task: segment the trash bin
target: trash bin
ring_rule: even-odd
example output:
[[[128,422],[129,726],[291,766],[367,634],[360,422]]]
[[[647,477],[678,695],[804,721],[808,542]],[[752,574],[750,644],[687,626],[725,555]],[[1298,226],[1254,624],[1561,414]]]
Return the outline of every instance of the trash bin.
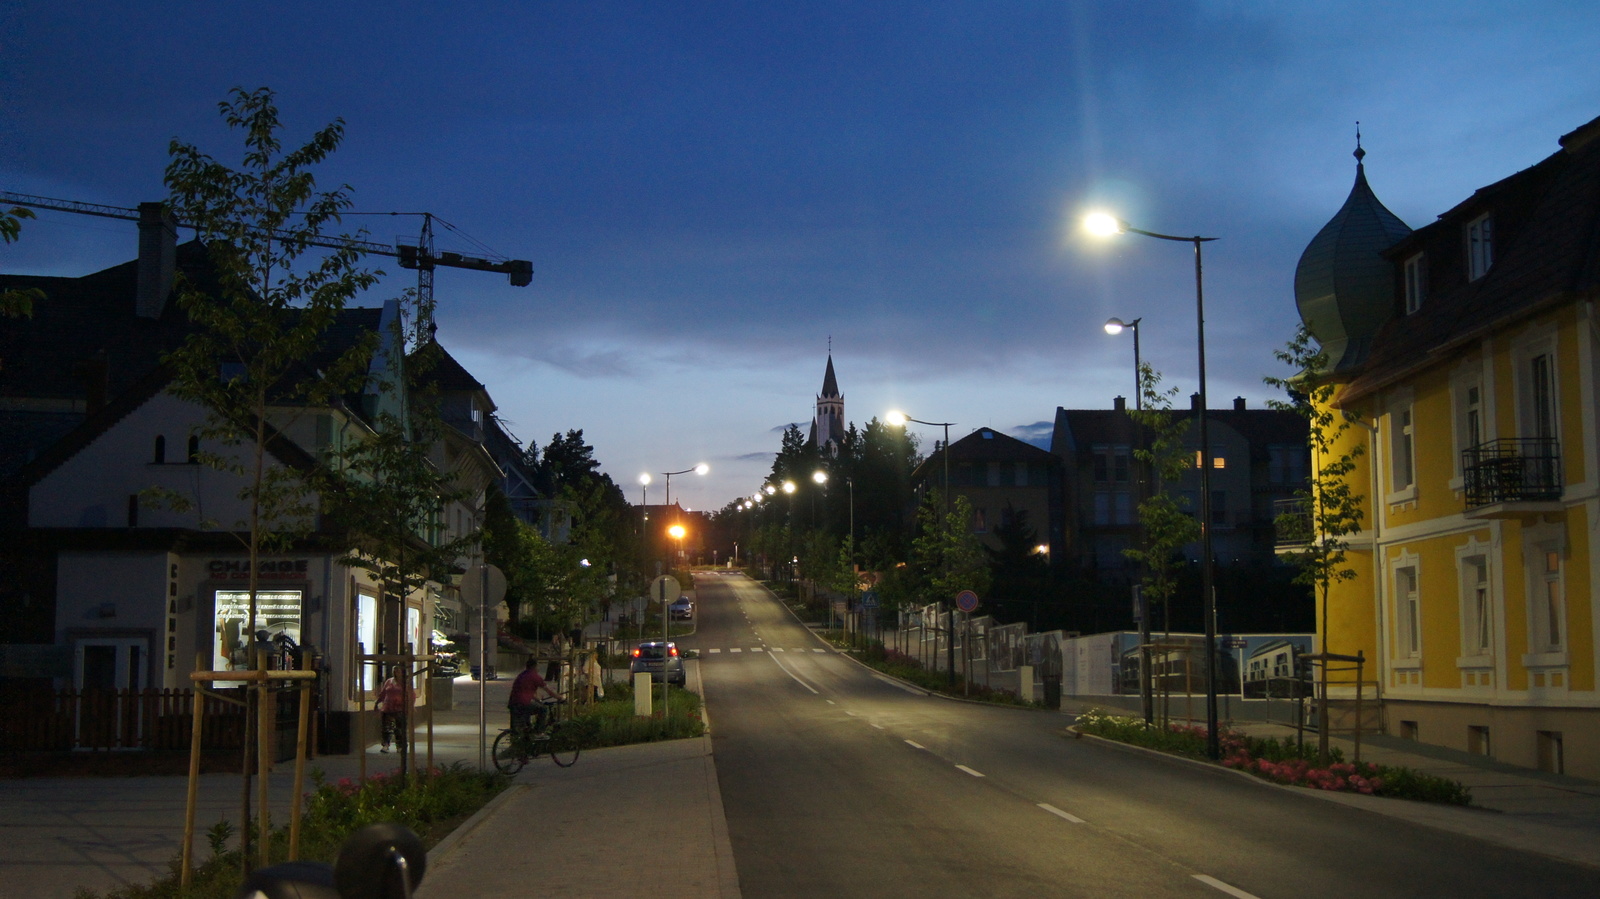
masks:
[[[1043,699],[1045,708],[1059,710],[1061,703],[1062,686],[1060,676],[1046,676],[1043,680]]]

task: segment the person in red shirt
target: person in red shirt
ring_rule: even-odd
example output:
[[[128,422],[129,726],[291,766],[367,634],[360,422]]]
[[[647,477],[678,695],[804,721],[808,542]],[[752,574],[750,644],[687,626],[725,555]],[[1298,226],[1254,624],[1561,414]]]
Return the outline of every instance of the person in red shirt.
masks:
[[[553,700],[560,699],[537,671],[537,660],[530,655],[526,661],[524,671],[518,675],[512,685],[508,706],[511,716],[511,724],[514,729],[527,728],[531,716],[537,718],[536,730],[544,730],[548,713],[546,707],[537,700],[541,692]]]
[[[407,715],[414,702],[414,693],[400,666],[395,666],[391,671],[391,676],[384,681],[377,694],[375,704],[381,713],[382,723],[382,745],[380,752],[389,753],[391,744],[407,738]]]

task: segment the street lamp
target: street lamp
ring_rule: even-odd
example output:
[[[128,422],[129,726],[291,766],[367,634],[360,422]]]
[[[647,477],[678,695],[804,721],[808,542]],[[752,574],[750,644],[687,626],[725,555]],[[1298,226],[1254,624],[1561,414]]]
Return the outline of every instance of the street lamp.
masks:
[[[1150,609],[1145,603],[1141,584],[1134,587],[1138,603],[1141,654],[1140,685],[1142,711],[1147,724],[1153,720],[1153,693],[1150,668]],[[1139,339],[1139,325],[1143,318],[1135,318],[1129,323],[1117,317],[1111,317],[1104,325],[1105,332],[1114,336],[1126,329],[1132,329],[1135,367],[1135,393],[1136,411],[1142,412],[1142,397],[1143,377]],[[1148,463],[1142,458],[1136,458],[1138,486],[1137,498],[1141,504],[1145,498],[1145,491],[1148,478]],[[1136,419],[1134,424],[1138,451],[1144,451],[1144,422]]]
[[[662,473],[665,479],[666,498],[663,505],[671,507],[670,492],[671,476],[692,473],[699,475],[705,475],[709,470],[709,466],[702,462],[695,466],[682,470]]]
[[[1210,476],[1212,461],[1207,420],[1206,365],[1204,325],[1202,245],[1217,238],[1197,236],[1187,237],[1163,234],[1139,229],[1105,212],[1094,212],[1084,218],[1084,227],[1092,234],[1103,237],[1130,232],[1162,240],[1191,243],[1193,247],[1196,295],[1199,406],[1197,413],[1200,447],[1200,461],[1202,585],[1204,612],[1207,683],[1206,707],[1207,723],[1207,755],[1214,760],[1221,756],[1218,728],[1218,711],[1216,645],[1216,602],[1214,592],[1214,565],[1212,535]]]
[[[890,426],[902,427],[909,422],[942,427],[944,436],[942,453],[943,461],[943,483],[942,487],[945,508],[944,527],[949,528],[950,504],[949,457],[950,459],[949,427],[955,423],[925,421],[912,418],[897,410],[892,410],[886,414],[885,419]],[[954,634],[956,611],[952,600],[949,631],[947,635],[947,662],[949,687],[953,690],[955,683],[954,656]]]

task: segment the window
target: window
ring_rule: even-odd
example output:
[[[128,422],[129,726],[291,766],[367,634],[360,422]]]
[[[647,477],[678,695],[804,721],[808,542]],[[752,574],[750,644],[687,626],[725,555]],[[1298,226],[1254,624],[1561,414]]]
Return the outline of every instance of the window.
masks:
[[[1390,412],[1391,429],[1390,502],[1404,501],[1414,497],[1415,482],[1413,412],[1410,403],[1406,403]]]
[[[1093,523],[1098,526],[1104,526],[1110,524],[1111,493],[1103,491],[1097,491],[1093,496]]]
[[[1407,315],[1417,313],[1426,297],[1426,272],[1423,254],[1419,253],[1407,259],[1404,264],[1404,308]]]
[[[1475,755],[1492,756],[1492,747],[1490,737],[1490,730],[1488,726],[1468,726],[1468,752]]]
[[[1102,483],[1109,480],[1109,448],[1104,445],[1097,445],[1092,448],[1092,477],[1095,482]]]
[[[1132,523],[1132,506],[1131,495],[1125,491],[1119,491],[1113,494],[1113,522],[1118,525],[1126,525]]]
[[[1462,558],[1460,571],[1463,608],[1462,612],[1463,632],[1463,656],[1472,657],[1490,656],[1492,652],[1492,635],[1493,601],[1490,588],[1487,555],[1474,555]]]
[[[154,441],[153,464],[165,464],[165,457],[166,442],[164,435],[157,435]]]
[[[1213,525],[1226,525],[1227,519],[1226,491],[1221,490],[1212,490],[1211,495],[1211,520]]]
[[[1553,359],[1550,352],[1533,355],[1529,361],[1529,386],[1531,393],[1530,416],[1531,436],[1543,439],[1552,439],[1556,437],[1556,420]]]
[[[973,530],[978,533],[984,533],[988,531],[987,513],[985,508],[979,507],[973,510]]]
[[[1396,658],[1414,659],[1420,656],[1420,613],[1417,569],[1414,564],[1395,569]]]
[[[1564,596],[1561,557],[1560,551],[1546,548],[1539,556],[1539,577],[1536,583],[1535,612],[1535,651],[1558,652],[1562,650],[1564,643]]]
[[[1486,274],[1493,262],[1493,223],[1490,215],[1484,214],[1467,225],[1468,261],[1468,280],[1477,280]]]
[[[191,464],[199,463],[200,443],[198,435],[191,435],[188,440],[187,447],[187,462]]]
[[[986,485],[990,487],[995,487],[1002,486],[1001,471],[1001,463],[994,461],[986,463],[985,469]]]
[[[1016,486],[1028,486],[1030,482],[1028,463],[1021,461],[1014,463],[1014,482]]]
[[[1270,484],[1296,486],[1302,484],[1306,480],[1307,449],[1304,445],[1282,444],[1268,446],[1269,462],[1268,472]]]
[[[1130,448],[1125,445],[1110,445],[1100,444],[1092,447],[1093,459],[1093,481],[1101,483],[1112,482],[1127,483],[1130,477],[1131,463]],[[1026,463],[1018,463],[1019,477],[1025,468]],[[1019,485],[1026,482],[1019,480]]]

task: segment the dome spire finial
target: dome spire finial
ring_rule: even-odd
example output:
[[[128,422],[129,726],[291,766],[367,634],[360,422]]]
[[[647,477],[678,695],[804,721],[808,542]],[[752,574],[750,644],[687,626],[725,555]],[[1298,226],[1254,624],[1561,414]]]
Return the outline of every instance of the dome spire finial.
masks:
[[[1361,141],[1360,124],[1358,120],[1356,123],[1356,148],[1353,154],[1358,162],[1358,166],[1362,164],[1363,159],[1366,154],[1365,150],[1361,146]]]

